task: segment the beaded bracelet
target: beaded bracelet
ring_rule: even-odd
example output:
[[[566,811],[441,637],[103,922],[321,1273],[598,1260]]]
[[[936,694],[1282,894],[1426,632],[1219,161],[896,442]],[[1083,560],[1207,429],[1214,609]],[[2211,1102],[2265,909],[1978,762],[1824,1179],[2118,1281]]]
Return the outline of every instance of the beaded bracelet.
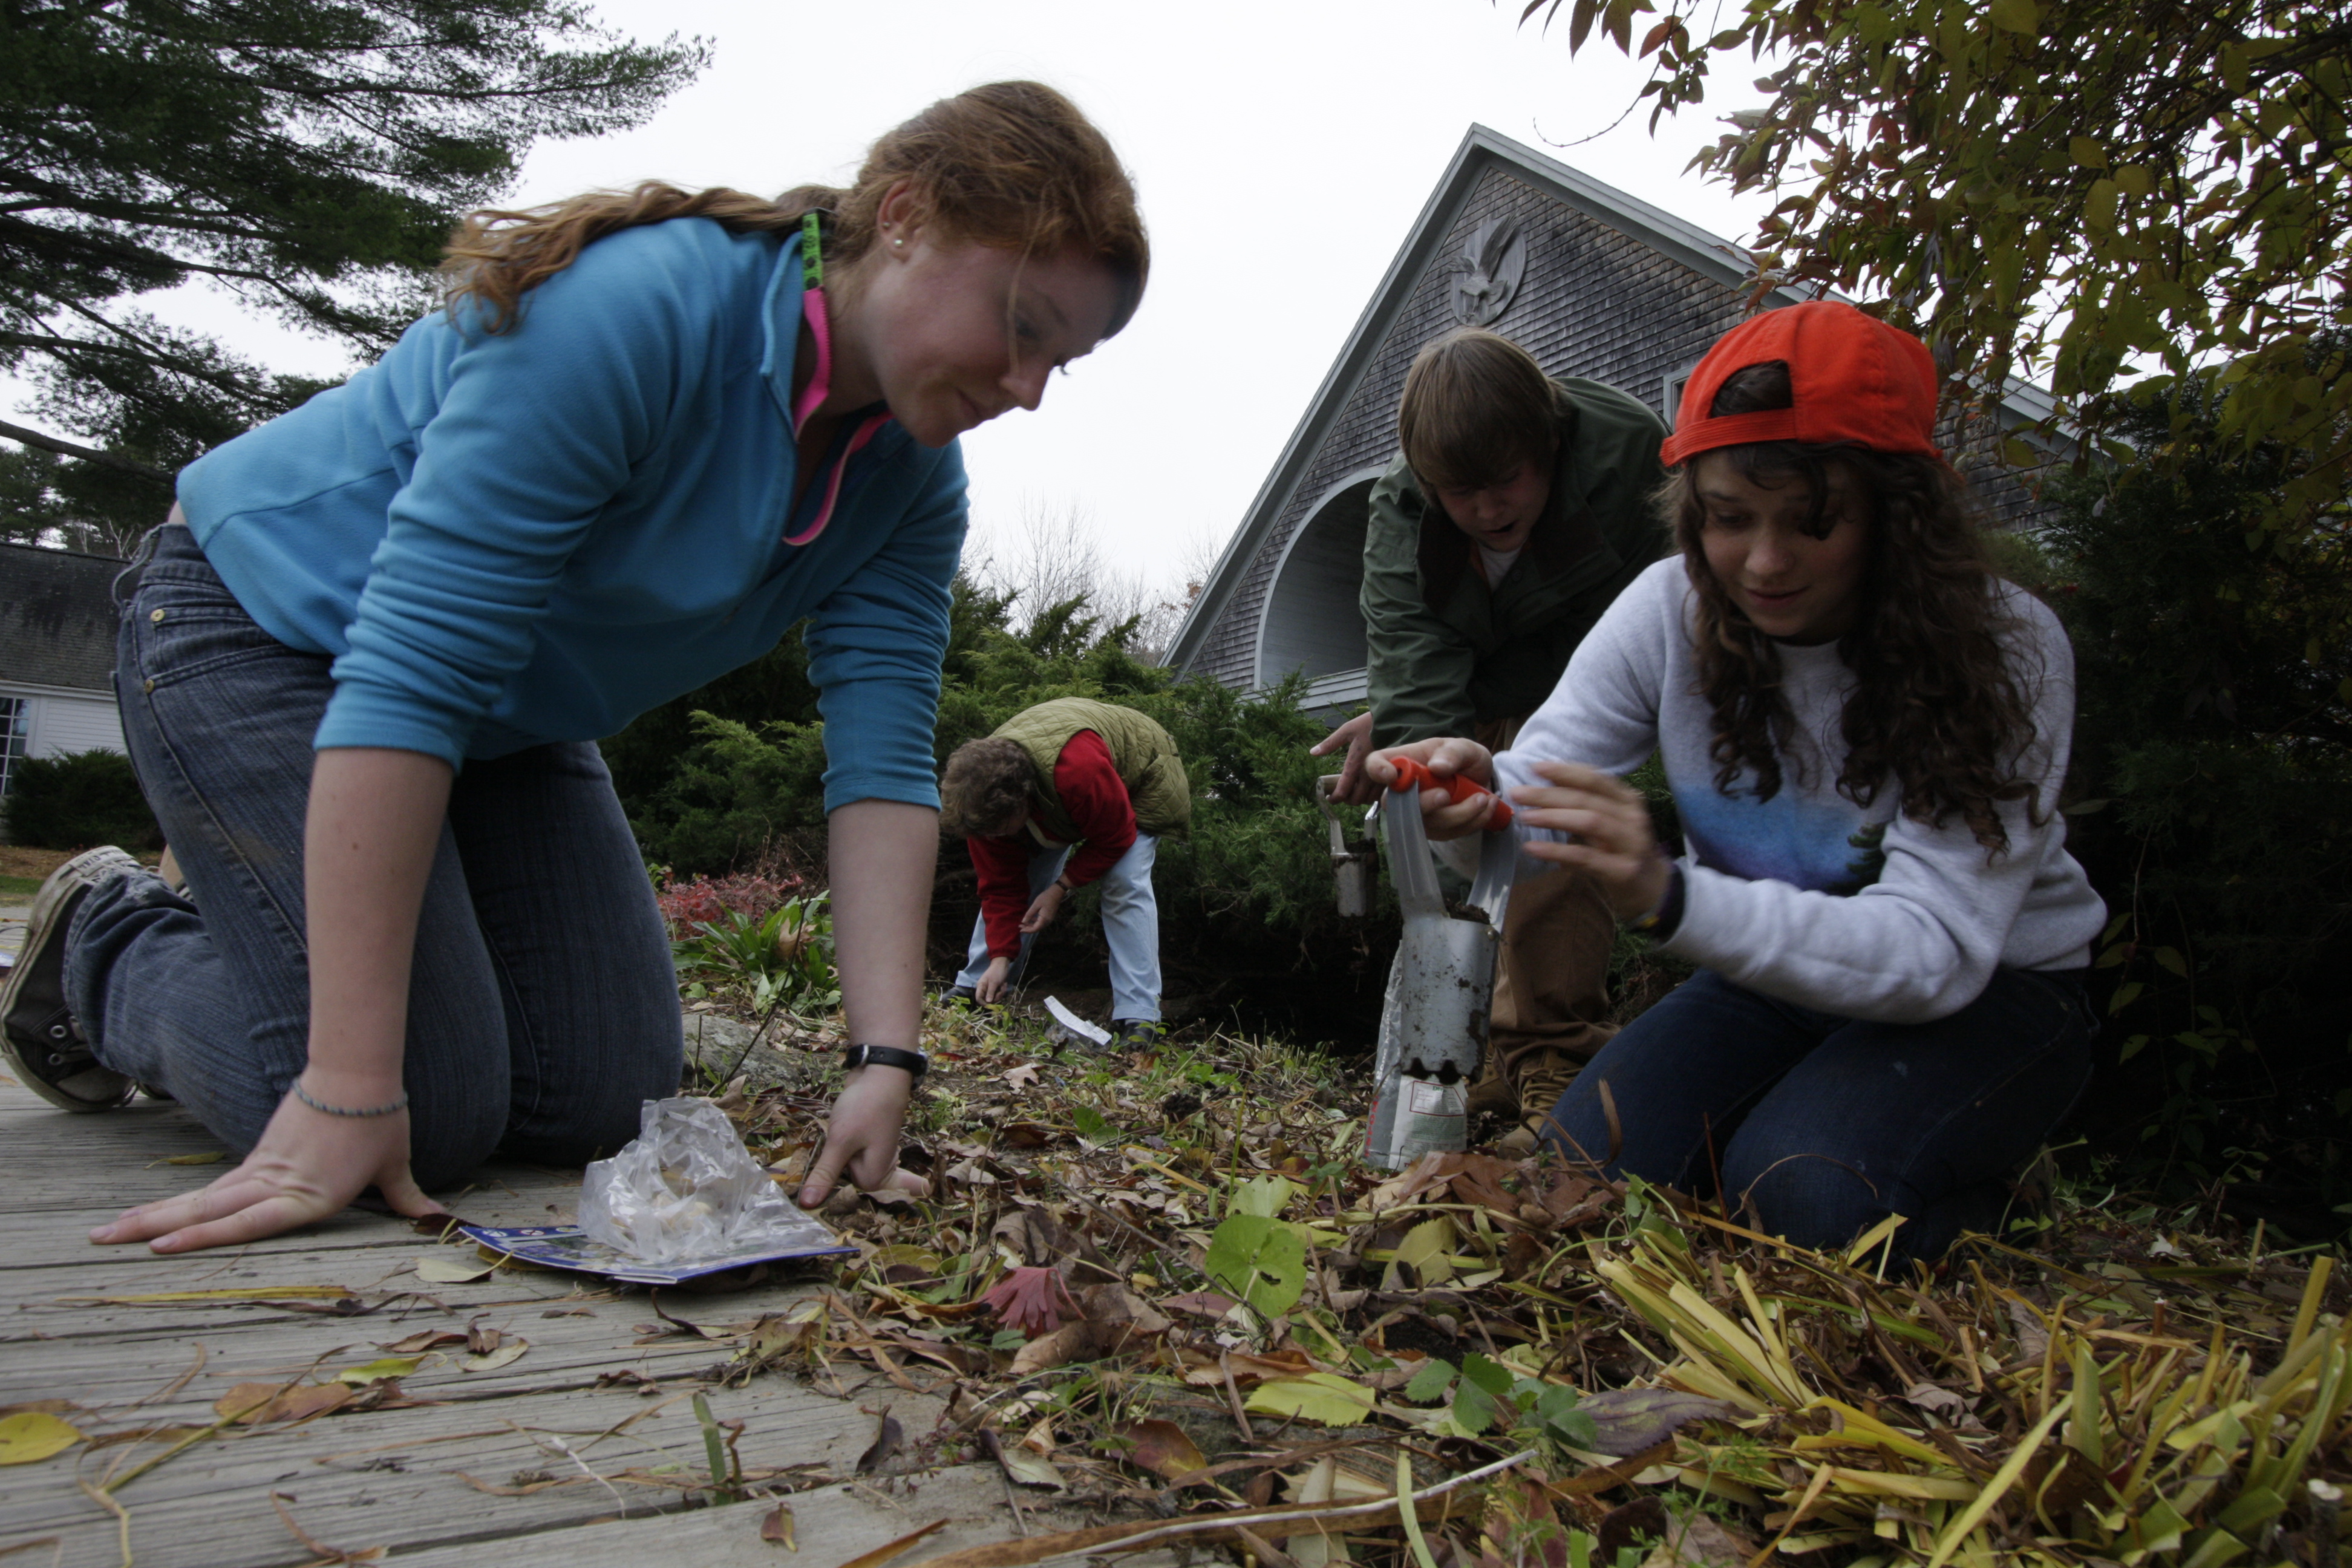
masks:
[[[291,1086],[291,1091],[299,1101],[317,1111],[337,1117],[357,1119],[378,1118],[396,1113],[407,1108],[410,1098],[404,1090],[394,1101],[377,1107],[356,1109],[331,1105],[315,1098],[307,1091],[299,1079]]]

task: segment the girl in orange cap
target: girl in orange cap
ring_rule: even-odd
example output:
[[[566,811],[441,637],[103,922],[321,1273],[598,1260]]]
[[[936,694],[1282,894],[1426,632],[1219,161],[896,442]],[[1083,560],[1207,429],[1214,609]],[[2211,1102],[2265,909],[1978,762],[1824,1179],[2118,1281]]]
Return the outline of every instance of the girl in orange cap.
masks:
[[[1892,1214],[1898,1254],[1930,1258],[1964,1229],[1995,1222],[2006,1181],[2066,1112],[2088,1079],[2093,1021],[2082,982],[2105,909],[2066,847],[2056,799],[2065,773],[2074,701],[2071,650],[2054,615],[1987,566],[1961,481],[1934,442],[1937,376],[1920,342],[1841,302],[1815,301],[1768,312],[1727,333],[1695,371],[1662,457],[1671,471],[1661,499],[1680,550],[1632,584],[1581,645],[1558,689],[1502,754],[1456,738],[1400,750],[1505,790],[1519,809],[1529,855],[1591,872],[1621,917],[1700,971],[1615,1037],[1552,1110],[1546,1141],[1606,1169],[1696,1191],[1715,1184],[1750,1224],[1812,1247],[1837,1247]],[[1620,779],[1659,752],[1683,825],[1679,854],[1657,845],[1643,800]],[[1425,794],[1433,835],[1481,826],[1488,805]]]

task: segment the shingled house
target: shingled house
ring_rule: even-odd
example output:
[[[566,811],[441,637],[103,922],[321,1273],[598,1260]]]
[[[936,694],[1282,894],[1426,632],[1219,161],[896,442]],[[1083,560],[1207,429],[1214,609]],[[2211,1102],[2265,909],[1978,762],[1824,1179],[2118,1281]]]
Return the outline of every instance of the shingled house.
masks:
[[[1682,384],[1712,342],[1752,311],[1749,260],[1741,248],[1488,129],[1473,126],[1171,645],[1169,665],[1248,689],[1270,685],[1298,670],[1309,678],[1308,706],[1332,711],[1365,700],[1366,633],[1358,605],[1370,489],[1395,454],[1394,416],[1405,372],[1421,345],[1465,323],[1488,327],[1517,341],[1551,374],[1599,379],[1644,399],[1671,426]],[[2047,396],[2019,384],[1996,416],[1953,446],[1993,512],[2005,522],[2032,513],[2033,496],[2008,470],[1968,456],[2049,416]],[[1768,309],[1808,296],[1782,289],[1761,301]]]
[[[110,595],[111,583],[126,563],[118,559],[0,542],[0,794],[5,794],[19,759],[101,749],[123,752],[123,737],[111,681],[117,619]]]

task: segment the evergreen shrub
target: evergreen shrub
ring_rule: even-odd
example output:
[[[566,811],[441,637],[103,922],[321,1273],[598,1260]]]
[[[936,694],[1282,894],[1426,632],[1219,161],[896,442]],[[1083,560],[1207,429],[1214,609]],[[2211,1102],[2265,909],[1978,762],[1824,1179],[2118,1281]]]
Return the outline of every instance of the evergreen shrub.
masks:
[[[2144,401],[2128,412],[2127,433],[2142,443],[2177,442],[2188,457],[2172,478],[2140,471],[2118,482],[2095,471],[2058,483],[2054,521],[2007,563],[2062,614],[2078,666],[2078,723],[2070,788],[2070,845],[2107,901],[2113,922],[2095,962],[2109,1075],[2085,1103],[2094,1142],[2136,1152],[2136,1164],[2178,1192],[2230,1192],[2244,1215],[2303,1240],[2342,1228],[2352,1177],[2342,1125],[2352,1110],[2352,978],[2340,956],[2352,926],[2352,523],[2343,507],[2307,532],[2263,529],[2268,500],[2305,459],[2284,447],[2225,447],[2212,438],[2212,408],[2191,394],[2170,405]]]
[[[11,842],[32,847],[77,850],[110,844],[134,850],[160,849],[162,835],[141,791],[128,756],[116,752],[93,750],[46,758],[23,758],[15,766],[10,792],[0,799],[0,814]]]

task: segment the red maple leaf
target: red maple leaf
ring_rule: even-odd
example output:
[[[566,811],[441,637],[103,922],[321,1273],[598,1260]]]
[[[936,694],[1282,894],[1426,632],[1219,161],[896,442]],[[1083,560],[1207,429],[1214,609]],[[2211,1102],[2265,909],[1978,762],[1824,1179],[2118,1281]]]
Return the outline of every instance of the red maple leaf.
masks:
[[[1082,1311],[1056,1269],[1051,1267],[1023,1267],[1013,1268],[1003,1280],[981,1298],[995,1310],[1004,1326],[1021,1331],[1032,1341],[1061,1327],[1065,1312],[1075,1316]]]

